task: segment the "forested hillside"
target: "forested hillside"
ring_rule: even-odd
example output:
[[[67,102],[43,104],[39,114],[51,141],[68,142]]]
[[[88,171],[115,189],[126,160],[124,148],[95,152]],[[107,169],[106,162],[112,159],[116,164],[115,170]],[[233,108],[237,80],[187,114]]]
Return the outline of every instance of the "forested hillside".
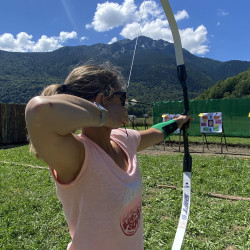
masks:
[[[95,63],[99,64],[108,61],[112,64],[120,68],[126,81],[128,77],[134,48],[135,40],[122,40],[110,45],[102,44],[97,44],[89,46],[64,47],[53,52],[39,53],[23,53],[0,51],[0,102],[9,103],[26,103],[34,96],[39,94],[45,86],[54,83],[62,83],[67,75],[75,66],[87,63]],[[169,100],[182,100],[182,90],[177,78],[175,54],[173,44],[162,40],[156,41],[146,37],[140,37],[138,43],[130,85],[128,89],[129,98],[151,103],[154,101]],[[188,79],[187,80],[190,99],[195,98],[217,82],[236,75],[250,68],[250,62],[238,61],[234,61],[222,62],[206,58],[201,58],[196,56],[183,49]]]
[[[196,99],[212,99],[233,98],[237,98],[250,97],[250,69],[248,69],[248,70],[237,75],[238,76],[231,77],[225,80],[222,80],[218,82],[213,86],[197,97]]]

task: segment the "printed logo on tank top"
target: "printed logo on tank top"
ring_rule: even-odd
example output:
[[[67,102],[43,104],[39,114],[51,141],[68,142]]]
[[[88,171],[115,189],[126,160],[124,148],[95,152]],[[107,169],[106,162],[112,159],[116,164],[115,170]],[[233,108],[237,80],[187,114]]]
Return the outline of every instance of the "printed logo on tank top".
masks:
[[[130,236],[134,235],[137,231],[139,227],[141,219],[141,206],[142,202],[141,191],[141,185],[139,181],[138,181],[131,184],[130,185],[125,196],[124,203],[122,211],[120,218],[120,226],[123,232],[126,236]]]

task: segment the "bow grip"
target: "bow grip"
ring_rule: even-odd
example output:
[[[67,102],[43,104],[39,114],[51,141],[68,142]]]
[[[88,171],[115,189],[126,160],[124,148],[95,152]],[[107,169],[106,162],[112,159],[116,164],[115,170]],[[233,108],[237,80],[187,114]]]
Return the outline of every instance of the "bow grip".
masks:
[[[189,104],[188,93],[186,81],[187,76],[185,66],[184,64],[177,66],[177,70],[178,78],[182,86],[183,90],[184,106],[184,113],[182,114],[187,115],[189,114]]]

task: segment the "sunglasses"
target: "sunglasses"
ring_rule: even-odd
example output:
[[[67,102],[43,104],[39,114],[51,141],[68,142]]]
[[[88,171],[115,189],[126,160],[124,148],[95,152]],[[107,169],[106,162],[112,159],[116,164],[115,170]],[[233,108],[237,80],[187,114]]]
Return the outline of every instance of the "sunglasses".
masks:
[[[120,95],[120,98],[122,106],[125,106],[125,103],[127,99],[127,94],[128,93],[124,92],[120,91],[122,92],[115,92],[111,95]]]

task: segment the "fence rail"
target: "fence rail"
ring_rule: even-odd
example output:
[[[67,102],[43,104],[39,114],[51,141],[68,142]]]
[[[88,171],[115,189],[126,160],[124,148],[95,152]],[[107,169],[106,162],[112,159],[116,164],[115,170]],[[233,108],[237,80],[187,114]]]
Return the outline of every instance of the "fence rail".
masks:
[[[14,144],[23,143],[27,142],[27,136],[25,120],[25,104],[8,104],[0,103],[0,145],[9,144]]]

